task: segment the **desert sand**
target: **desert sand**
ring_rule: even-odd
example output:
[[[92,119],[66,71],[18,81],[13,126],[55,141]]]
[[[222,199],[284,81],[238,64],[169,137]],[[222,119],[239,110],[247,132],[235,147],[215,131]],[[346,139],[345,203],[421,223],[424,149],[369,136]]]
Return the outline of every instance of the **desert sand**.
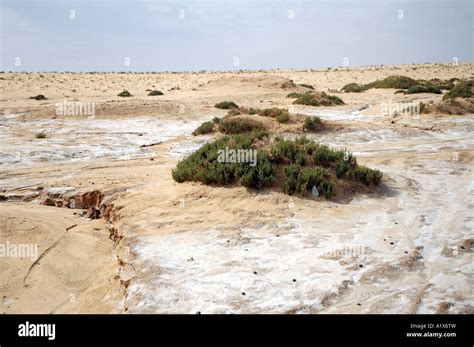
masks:
[[[388,66],[291,71],[170,73],[0,73],[0,243],[38,245],[38,259],[4,257],[0,259],[0,312],[5,313],[464,313],[473,312],[474,148],[474,115],[381,115],[382,103],[441,100],[442,94],[394,94],[394,89],[372,89],[362,93],[336,93],[347,82],[366,83],[392,75],[403,75],[418,79],[474,78],[474,63]],[[253,191],[239,186],[219,187],[193,183],[175,183],[170,173],[179,160],[215,136],[192,136],[192,131],[203,122],[227,113],[212,106],[225,99],[247,107],[289,107],[292,113],[316,115],[337,125],[328,131],[307,136],[336,148],[347,148],[357,156],[359,163],[384,171],[382,191],[341,201],[303,199],[273,190]],[[293,106],[283,85],[289,81],[314,85],[315,89],[338,95],[347,104],[335,107]],[[95,103],[95,115],[56,115],[57,104],[65,101]],[[163,91],[163,96],[147,96],[147,89]],[[100,218],[90,218],[91,206],[100,210]],[[126,88],[133,96],[125,99],[116,95]],[[46,100],[28,99],[39,94],[47,96]],[[42,131],[47,138],[35,138]],[[283,135],[295,137],[296,131]]]

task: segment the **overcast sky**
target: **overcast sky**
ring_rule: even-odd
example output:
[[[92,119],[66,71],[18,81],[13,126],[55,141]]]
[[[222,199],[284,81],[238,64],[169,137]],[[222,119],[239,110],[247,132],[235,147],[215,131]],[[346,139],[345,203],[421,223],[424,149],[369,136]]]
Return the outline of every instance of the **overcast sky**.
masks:
[[[381,64],[403,64],[433,62],[474,61],[473,19],[474,13],[474,0],[248,0],[191,0],[187,1],[135,0],[50,0],[1,0],[1,52],[0,71],[167,71],[337,67],[346,63],[350,66]]]

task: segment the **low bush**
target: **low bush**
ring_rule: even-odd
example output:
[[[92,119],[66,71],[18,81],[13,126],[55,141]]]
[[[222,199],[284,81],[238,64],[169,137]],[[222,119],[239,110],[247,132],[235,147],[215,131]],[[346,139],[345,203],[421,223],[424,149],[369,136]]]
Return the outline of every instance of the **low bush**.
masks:
[[[43,131],[37,133],[36,132],[35,137],[39,139],[43,139],[46,138],[46,133]]]
[[[223,109],[237,109],[238,107],[239,106],[235,103],[231,101],[221,101],[223,102],[216,103],[215,106],[216,108]]]
[[[319,144],[315,150],[312,155],[313,160],[316,165],[320,165],[326,167],[330,166],[338,161],[343,160],[346,151],[332,149],[325,145]]]
[[[313,90],[314,90],[314,87],[312,85],[306,84],[299,84],[299,86]]]
[[[297,180],[297,191],[302,194],[305,194],[309,190],[313,188],[314,185],[316,187],[320,186],[324,179],[326,172],[324,168],[318,167],[306,167],[301,169],[298,175]]]
[[[244,186],[258,189],[280,183],[284,192],[288,194],[298,194],[305,195],[314,188],[328,199],[335,193],[338,180],[355,181],[361,181],[367,186],[380,184],[383,175],[380,171],[357,165],[356,158],[346,151],[335,150],[303,137],[299,137],[294,140],[285,140],[280,137],[275,138],[274,144],[264,138],[269,134],[264,131],[253,131],[253,132],[223,137],[205,145],[180,162],[172,172],[173,179],[178,182],[191,181],[198,181],[207,184],[213,184],[226,185],[236,183]],[[238,162],[222,162],[218,160],[220,151],[226,148],[256,150],[257,157],[253,164]],[[278,175],[282,180],[277,180]],[[281,173],[280,177],[277,172]]]
[[[341,90],[347,93],[357,93],[362,92],[365,90],[364,86],[361,85],[357,83],[351,83],[344,85]]]
[[[327,199],[331,198],[334,193],[336,186],[336,185],[333,181],[327,180],[323,180],[318,187],[318,191],[322,192],[326,199]]]
[[[40,100],[47,100],[47,98],[42,94],[38,94],[40,95],[30,97],[29,99]]]
[[[390,76],[382,80],[378,80],[364,85],[364,89],[380,88],[407,89],[418,84],[417,80],[404,76],[393,75],[395,76]]]
[[[320,118],[316,116],[306,116],[303,123],[303,127],[305,130],[312,131],[318,130],[322,126],[322,122]]]
[[[212,133],[213,131],[214,126],[214,122],[208,121],[203,123],[198,127],[198,128],[194,130],[192,134],[195,136],[205,134]]]
[[[470,114],[474,113],[474,102],[473,98],[467,98],[465,99],[461,98],[456,99],[450,99],[436,103],[427,104],[423,103],[420,104],[420,109],[421,113],[432,113],[452,115],[459,115]]]
[[[236,108],[233,108],[228,111],[227,116],[231,117],[233,116],[240,115],[241,113],[240,109]]]
[[[376,89],[387,88],[399,89],[396,93],[402,93],[406,90],[405,94],[422,93],[431,93],[440,94],[442,90],[450,90],[455,86],[455,82],[460,80],[455,78],[448,80],[432,79],[428,81],[424,80],[415,80],[409,77],[393,75],[395,76],[390,76],[382,80],[379,80],[362,85],[354,82],[345,85],[341,90],[345,92],[361,92],[369,89],[378,88]]]
[[[298,180],[298,176],[301,170],[301,166],[296,164],[292,164],[286,167],[285,166],[284,172],[283,189],[285,193],[290,194],[290,195],[296,192]]]
[[[254,130],[264,130],[265,128],[262,122],[256,121],[251,119],[239,118],[232,118],[228,119],[223,119],[219,124],[219,129],[222,133],[229,134],[237,134],[241,133],[250,132]]]
[[[335,188],[335,183],[324,176],[327,176],[325,169],[320,167],[303,167],[298,164],[291,164],[284,169],[283,191],[290,195],[297,193],[304,195],[314,187],[325,196],[326,199],[332,198]]]
[[[124,90],[117,95],[117,96],[122,97],[130,97],[132,96],[131,93],[126,90]]]
[[[288,94],[287,93],[287,98],[297,98],[301,96],[302,94],[303,93],[292,92]]]
[[[256,113],[260,115],[260,116],[276,118],[277,117],[280,115],[289,115],[288,110],[286,109],[279,108],[273,107],[275,108],[268,108],[261,110],[256,110]]]
[[[278,162],[292,162],[295,160],[297,152],[298,151],[297,146],[294,141],[289,140],[285,140],[281,137],[275,138],[275,144],[272,148],[272,155],[274,159]]]
[[[283,113],[281,113],[275,117],[278,123],[288,123],[288,122],[290,119],[290,114],[287,112]]]
[[[432,86],[441,90],[449,90],[453,88],[455,84],[454,83],[460,80],[456,78],[453,78],[449,80],[431,79],[423,84]],[[422,82],[420,79],[419,82]]]
[[[176,167],[172,172],[173,179],[177,182],[191,181],[202,182],[206,184],[214,184],[227,185],[236,182],[244,186],[259,189],[265,186],[270,186],[274,183],[276,175],[276,165],[270,161],[268,154],[262,150],[257,150],[256,164],[253,166],[249,163],[230,163],[218,161],[219,151],[231,147],[235,149],[244,149],[251,150],[254,140],[258,138],[259,134],[251,134],[244,136],[240,136],[230,137],[226,136],[213,142],[206,144],[188,157],[178,163]]]
[[[351,172],[353,172],[353,176],[357,179],[368,185],[372,184],[377,185],[380,183],[383,176],[382,172],[378,170],[371,169],[367,167],[360,165],[359,165]]]
[[[161,91],[157,90],[153,90],[149,92],[148,95],[149,96],[160,96],[164,94]]]
[[[425,93],[429,93],[440,94],[442,93],[441,90],[435,87],[428,85],[414,85],[416,86],[412,86],[405,91],[404,94],[408,94]]]
[[[469,98],[473,97],[474,81],[474,80],[463,80],[457,84],[453,86],[451,90],[443,96],[443,100],[445,100],[454,99],[458,97],[463,98]]]
[[[300,95],[293,103],[294,104],[314,106],[326,106],[341,105],[345,103],[338,97],[333,95],[329,95],[324,92],[312,93],[307,92]]]

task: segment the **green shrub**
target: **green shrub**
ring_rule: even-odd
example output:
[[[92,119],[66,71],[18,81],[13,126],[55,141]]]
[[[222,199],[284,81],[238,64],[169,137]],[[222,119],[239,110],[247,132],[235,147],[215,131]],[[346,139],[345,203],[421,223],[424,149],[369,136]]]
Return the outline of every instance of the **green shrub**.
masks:
[[[445,100],[454,99],[458,97],[465,98],[469,98],[473,97],[474,80],[463,80],[457,84],[447,93],[443,96],[443,100]]]
[[[275,160],[279,162],[294,162],[297,152],[298,152],[296,144],[290,140],[285,140],[281,138],[277,138],[275,144],[272,148],[272,155]]]
[[[324,168],[318,167],[308,167],[301,169],[299,173],[297,178],[297,182],[296,186],[299,193],[304,194],[314,186],[317,187],[323,182],[326,173]]]
[[[303,168],[297,164],[292,164],[284,168],[284,173],[283,188],[286,193],[291,195],[295,193],[299,193],[303,195],[314,186],[328,199],[333,195],[335,187],[335,183],[325,178],[326,172],[323,167],[312,167]]]
[[[363,87],[364,89],[379,88],[383,88],[388,89],[386,88],[401,89],[407,89],[418,84],[416,80],[405,76],[401,76],[393,75],[395,76],[390,76],[382,80],[378,80],[364,85]]]
[[[291,195],[297,191],[298,179],[299,174],[301,170],[301,166],[297,164],[292,164],[284,168],[284,173],[283,188],[284,192]]]
[[[341,90],[347,93],[357,93],[362,92],[365,90],[364,86],[361,85],[357,83],[350,83],[343,86]]]
[[[310,131],[314,131],[318,129],[322,126],[322,122],[320,118],[316,116],[306,116],[304,120],[303,127],[306,130]]]
[[[42,94],[38,94],[40,95],[30,97],[30,99],[39,100],[47,100],[47,98]]]
[[[344,176],[351,168],[350,161],[342,160],[338,161],[336,164],[335,170],[336,168],[336,174],[338,178],[340,178]]]
[[[382,175],[380,171],[357,165],[356,158],[346,151],[335,150],[323,145],[319,145],[305,137],[299,137],[292,141],[278,137],[272,145],[266,139],[261,149],[256,146],[262,146],[262,139],[269,134],[262,130],[230,136],[226,136],[206,144],[179,163],[172,172],[173,179],[178,182],[195,181],[210,184],[226,185],[236,183],[245,186],[259,189],[266,186],[271,186],[275,184],[277,175],[277,165],[283,165],[282,189],[289,194],[305,194],[314,187],[328,199],[335,193],[338,179],[344,178],[352,180],[359,180],[368,186],[372,184],[376,185],[381,182]],[[226,146],[230,149],[248,149],[257,151],[257,159],[249,163],[219,162],[219,150],[225,150]],[[266,144],[270,144],[270,153],[262,148],[266,148]],[[312,154],[312,161],[307,158]]]
[[[453,115],[459,115],[470,114],[474,113],[474,98],[462,98],[454,99],[448,98],[447,100],[436,103],[431,103],[427,104],[423,103],[420,103],[420,113],[433,113]]]
[[[288,94],[287,97],[288,98],[297,98],[301,96],[302,94],[303,93],[292,92]]]
[[[237,167],[236,175],[238,178],[241,185],[248,187],[259,189],[266,186],[271,186],[274,182],[276,178],[276,165],[271,162],[269,157],[267,153],[261,150],[257,150],[257,163],[255,166],[247,165],[241,165]]]
[[[297,104],[314,106],[318,106],[319,104],[319,102],[317,102],[313,95],[309,93],[302,93],[293,103],[293,104]]]
[[[296,153],[294,160],[295,163],[303,166],[304,165],[306,164],[306,160],[307,156],[306,152],[302,150],[298,150]]]
[[[259,189],[265,186],[270,186],[274,183],[276,175],[276,165],[270,161],[268,154],[261,150],[257,151],[256,165],[252,167],[251,163],[227,163],[218,161],[219,150],[225,150],[225,147],[237,149],[252,149],[252,144],[258,135],[257,134],[245,135],[230,137],[226,136],[213,142],[206,144],[189,156],[180,162],[172,172],[172,177],[176,182],[195,181],[211,184],[227,185],[236,182],[247,187]]]
[[[280,123],[287,123],[289,121],[290,117],[288,112],[284,113],[282,113],[276,116],[276,120]]]
[[[223,102],[216,103],[215,106],[216,108],[223,109],[229,109],[238,108],[238,105],[231,101],[221,101]]]
[[[122,97],[129,97],[133,96],[126,90],[123,90],[122,92],[117,95],[117,96]]]
[[[157,90],[153,90],[149,92],[148,95],[149,96],[159,96],[164,94],[161,91]]]
[[[316,150],[317,146],[314,142],[312,142],[305,145],[305,147],[306,153],[311,156],[314,152]]]
[[[426,85],[414,85],[416,86],[412,86],[405,91],[404,94],[408,94],[425,93],[429,93],[440,94],[442,93],[441,90],[432,86]]]
[[[219,130],[226,134],[236,134],[248,132],[255,130],[264,130],[265,128],[262,122],[250,119],[240,118],[231,118],[229,119],[223,119],[219,124]]]
[[[341,105],[345,103],[338,97],[333,95],[329,95],[324,92],[316,93],[311,93],[307,92],[300,95],[293,103],[294,104],[306,105],[313,106],[326,106]]]
[[[194,130],[192,134],[195,136],[199,135],[204,134],[212,133],[213,131],[214,122],[208,121],[203,123],[198,127],[198,128]]]
[[[313,141],[308,138],[307,137],[303,135],[304,136],[300,136],[296,138],[295,137],[294,143],[299,146],[304,146],[313,143]]]
[[[41,139],[46,138],[46,133],[43,131],[36,133],[35,136],[36,138]]]
[[[306,84],[300,84],[299,86],[313,90],[314,90],[314,87],[312,85]]]
[[[345,151],[332,149],[325,145],[318,145],[312,155],[313,160],[316,165],[321,165],[327,167],[332,166],[330,165],[337,162],[344,159],[344,155]]]
[[[261,111],[262,113],[262,110],[257,108],[252,108],[240,107],[239,110],[240,113],[243,114],[253,115],[256,114],[260,114]]]
[[[229,110],[227,114],[227,116],[233,116],[240,115],[241,113],[241,111],[237,108],[233,108]]]
[[[377,185],[380,183],[383,176],[382,172],[378,170],[369,168],[361,165],[359,165],[353,170],[353,174],[355,178],[361,181],[367,185],[368,185],[372,184]]]
[[[289,118],[289,113],[287,109],[275,108],[277,107],[273,108],[269,108],[261,110],[258,110],[257,112],[260,116],[269,117],[275,118],[281,115],[284,116],[288,116]]]
[[[460,80],[456,78],[452,78],[452,79],[446,81],[444,80],[436,79],[432,79],[425,83],[423,84],[429,85],[436,88],[443,90],[449,90],[453,88],[455,84],[453,83]]]
[[[318,191],[322,192],[326,199],[327,199],[331,198],[334,193],[336,185],[333,181],[327,180],[323,180],[318,187]]]

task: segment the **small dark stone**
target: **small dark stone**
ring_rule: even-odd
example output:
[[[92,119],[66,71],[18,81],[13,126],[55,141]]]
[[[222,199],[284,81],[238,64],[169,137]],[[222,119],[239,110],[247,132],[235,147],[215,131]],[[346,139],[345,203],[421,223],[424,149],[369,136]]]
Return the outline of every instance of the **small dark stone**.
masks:
[[[196,314],[199,315],[202,313],[199,311],[197,311]]]
[[[394,245],[394,242],[390,242],[391,245]]]
[[[293,279],[293,282],[296,282],[296,279]]]
[[[252,273],[255,275],[257,275],[257,272],[255,271]]]
[[[363,268],[363,264],[359,264],[359,267],[362,268]]]
[[[358,306],[361,306],[361,303],[357,303]]]
[[[242,292],[242,295],[245,296],[247,294],[244,292]]]

